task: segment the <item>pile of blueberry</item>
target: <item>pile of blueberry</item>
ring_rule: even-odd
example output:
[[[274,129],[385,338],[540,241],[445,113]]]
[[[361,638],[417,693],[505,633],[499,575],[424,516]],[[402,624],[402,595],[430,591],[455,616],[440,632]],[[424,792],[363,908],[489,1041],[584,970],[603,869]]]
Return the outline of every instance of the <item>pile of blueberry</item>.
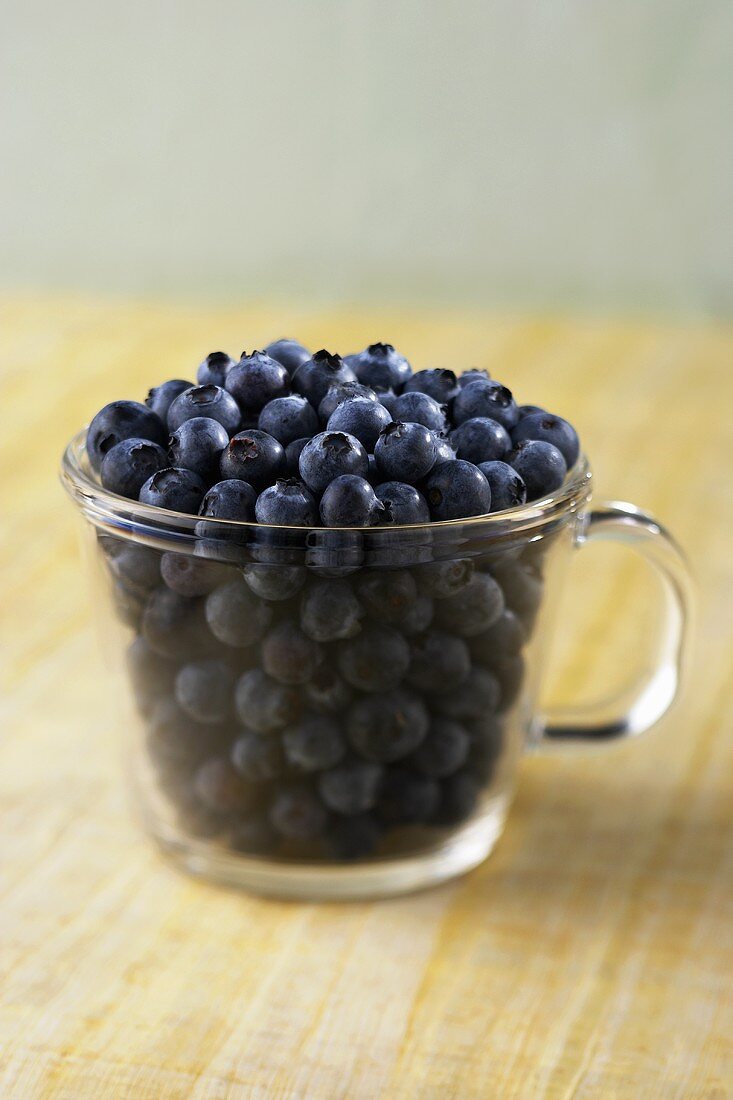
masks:
[[[87,433],[87,457],[105,489],[146,504],[198,516],[194,537],[165,552],[137,539],[99,534],[119,615],[135,632],[127,663],[146,730],[146,750],[158,784],[184,832],[248,854],[310,860],[343,860],[424,850],[475,813],[500,764],[511,710],[522,690],[528,643],[542,598],[545,540],[488,548],[446,528],[408,526],[485,515],[547,496],[559,488],[579,455],[578,437],[569,423],[534,406],[517,406],[511,392],[483,371],[413,370],[391,345],[375,344],[350,357],[309,352],[296,341],[282,340],[238,360],[215,351],[198,367],[197,386],[177,378],[151,389],[145,404],[116,400],[96,414]],[[309,533],[302,545],[287,540],[304,527]],[[251,527],[221,524],[219,520],[245,520]],[[386,542],[369,548],[386,531]]]

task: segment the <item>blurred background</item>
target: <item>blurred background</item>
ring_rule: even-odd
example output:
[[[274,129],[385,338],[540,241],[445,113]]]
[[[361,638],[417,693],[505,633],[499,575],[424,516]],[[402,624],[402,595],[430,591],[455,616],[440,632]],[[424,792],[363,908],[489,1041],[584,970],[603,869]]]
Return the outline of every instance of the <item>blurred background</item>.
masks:
[[[730,219],[733,206],[733,5],[727,0],[555,0],[466,0],[455,6],[432,0],[141,0],[101,5],[90,0],[4,2],[0,46],[0,286],[27,289],[65,289],[236,301],[248,296],[328,303],[383,302],[729,317],[733,304]]]

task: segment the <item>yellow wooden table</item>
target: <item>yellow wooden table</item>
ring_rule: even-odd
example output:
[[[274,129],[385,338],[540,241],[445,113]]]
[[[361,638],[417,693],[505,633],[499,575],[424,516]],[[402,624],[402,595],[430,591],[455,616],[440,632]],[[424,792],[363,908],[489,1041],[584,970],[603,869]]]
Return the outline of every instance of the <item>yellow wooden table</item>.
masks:
[[[725,1097],[733,1091],[733,332],[704,326],[678,327],[410,313],[367,315],[258,307],[210,311],[76,300],[5,298],[0,303],[0,483],[2,487],[2,736],[0,740],[0,1094],[3,1098],[330,1097]],[[686,698],[660,730],[633,745],[525,760],[508,829],[488,864],[454,884],[395,901],[344,905],[286,904],[260,900],[188,880],[169,868],[129,819],[117,769],[117,728],[92,633],[71,510],[55,478],[63,442],[108,399],[143,396],[149,383],[190,373],[210,348],[250,349],[281,333],[348,351],[376,338],[395,341],[417,365],[487,365],[525,400],[551,406],[577,423],[596,467],[596,494],[630,499],[663,517],[689,552],[701,589],[697,650]],[[643,638],[647,588],[621,550],[594,548],[579,556],[572,582],[580,597],[565,607],[546,693],[559,699],[586,698],[623,678]]]

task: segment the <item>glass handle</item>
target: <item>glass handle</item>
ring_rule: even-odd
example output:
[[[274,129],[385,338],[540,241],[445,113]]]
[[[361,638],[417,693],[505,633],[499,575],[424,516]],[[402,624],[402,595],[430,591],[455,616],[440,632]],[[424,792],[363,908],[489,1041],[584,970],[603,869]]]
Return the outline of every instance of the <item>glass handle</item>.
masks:
[[[659,632],[656,655],[650,671],[645,672],[631,689],[610,701],[574,708],[555,710],[534,720],[530,744],[536,747],[579,741],[598,742],[633,737],[646,731],[668,711],[678,693],[690,637],[693,608],[693,587],[691,573],[685,557],[671,535],[652,517],[632,505],[618,502],[607,502],[591,511],[577,541],[579,547],[600,539],[619,541],[635,549],[650,563],[661,583],[664,613]]]

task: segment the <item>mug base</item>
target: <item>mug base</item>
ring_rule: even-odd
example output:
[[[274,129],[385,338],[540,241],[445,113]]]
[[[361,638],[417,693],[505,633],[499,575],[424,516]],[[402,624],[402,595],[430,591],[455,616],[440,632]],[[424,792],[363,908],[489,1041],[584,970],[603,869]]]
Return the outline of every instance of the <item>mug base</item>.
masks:
[[[209,843],[193,841],[165,824],[148,822],[148,828],[160,849],[178,869],[196,877],[265,897],[305,901],[343,901],[392,897],[424,889],[460,876],[481,864],[491,852],[504,828],[509,800],[505,794],[488,801],[481,815],[434,849],[418,855],[336,866],[327,864],[283,862],[226,852]]]

